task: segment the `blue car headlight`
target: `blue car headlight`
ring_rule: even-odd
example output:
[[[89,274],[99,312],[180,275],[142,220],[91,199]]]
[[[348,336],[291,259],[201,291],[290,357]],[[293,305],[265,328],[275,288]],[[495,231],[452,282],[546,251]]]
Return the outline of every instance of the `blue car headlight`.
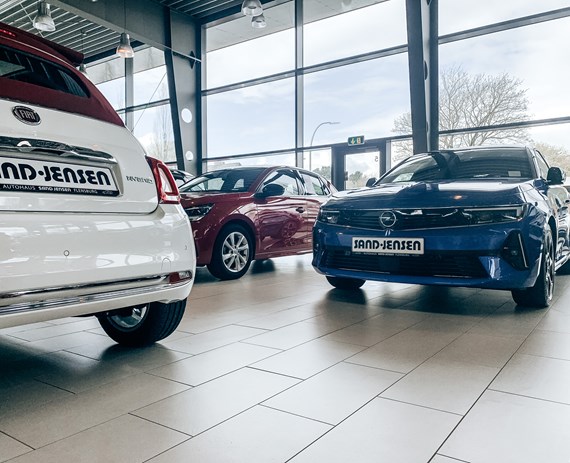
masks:
[[[468,217],[470,224],[475,225],[490,224],[517,221],[523,218],[527,209],[527,205],[520,205],[516,206],[508,206],[494,207],[474,208],[464,209],[463,214]]]
[[[209,213],[212,208],[213,208],[214,204],[210,203],[211,204],[206,204],[198,206],[191,207],[185,208],[185,211],[188,216],[190,221],[196,221],[202,219],[205,215]]]
[[[324,209],[320,209],[319,214],[317,220],[324,223],[337,224],[340,216],[340,211],[336,210]]]

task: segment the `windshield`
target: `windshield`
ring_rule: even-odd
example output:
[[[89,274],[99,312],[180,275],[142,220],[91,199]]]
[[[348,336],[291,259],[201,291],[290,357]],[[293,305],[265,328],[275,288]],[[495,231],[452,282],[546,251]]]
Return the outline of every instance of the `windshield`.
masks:
[[[533,172],[529,155],[525,148],[520,149],[474,150],[437,152],[412,156],[396,167],[379,180],[377,184],[410,182],[467,179],[503,178],[514,179],[528,179],[533,177]]]
[[[192,180],[180,187],[180,192],[247,192],[258,176],[267,169],[264,168],[252,168],[250,169],[226,169],[207,173]]]

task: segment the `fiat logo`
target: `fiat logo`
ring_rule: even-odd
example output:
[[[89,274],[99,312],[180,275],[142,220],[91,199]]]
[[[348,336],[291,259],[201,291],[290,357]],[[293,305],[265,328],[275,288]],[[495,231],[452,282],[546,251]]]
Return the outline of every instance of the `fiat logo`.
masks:
[[[384,227],[385,228],[391,228],[396,224],[397,220],[397,218],[393,211],[385,211],[380,214],[379,219],[380,225]]]
[[[39,114],[34,110],[28,107],[22,106],[14,106],[12,110],[13,115],[20,121],[26,124],[31,125],[39,125],[41,121]]]

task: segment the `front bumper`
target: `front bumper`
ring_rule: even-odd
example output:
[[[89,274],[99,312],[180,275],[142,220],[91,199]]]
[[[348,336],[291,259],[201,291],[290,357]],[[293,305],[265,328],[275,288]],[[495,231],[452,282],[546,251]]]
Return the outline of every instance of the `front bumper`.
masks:
[[[360,229],[317,222],[313,231],[313,265],[318,272],[329,276],[414,284],[474,287],[493,289],[521,289],[533,286],[538,275],[542,242],[542,225],[529,220],[493,225],[400,231],[387,231]],[[424,255],[388,255],[360,254],[352,252],[352,237],[387,238],[424,238]],[[505,259],[503,248],[508,236],[515,232],[521,237],[526,264],[525,268],[516,268]]]

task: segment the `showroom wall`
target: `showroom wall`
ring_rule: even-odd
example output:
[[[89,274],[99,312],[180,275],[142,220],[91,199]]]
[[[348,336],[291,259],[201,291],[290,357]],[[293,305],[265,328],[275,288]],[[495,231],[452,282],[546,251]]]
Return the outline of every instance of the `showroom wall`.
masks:
[[[302,8],[293,1],[266,2],[264,12],[266,28],[251,28],[251,19],[239,13],[202,24],[201,154],[203,171],[222,165],[297,164],[327,174],[331,165],[331,145],[345,144],[349,136],[364,136],[365,140],[386,139],[391,147],[391,164],[411,154],[410,93],[409,86],[405,0],[300,0]],[[562,165],[570,173],[570,96],[565,83],[570,64],[564,57],[570,37],[570,7],[565,0],[498,2],[487,0],[439,0],[440,148],[472,144],[531,144],[539,147],[552,164]],[[166,161],[176,161],[163,53],[150,47],[136,53],[131,70],[124,60],[114,59],[92,66],[88,72],[150,153]],[[133,83],[124,77],[132,72]]]

